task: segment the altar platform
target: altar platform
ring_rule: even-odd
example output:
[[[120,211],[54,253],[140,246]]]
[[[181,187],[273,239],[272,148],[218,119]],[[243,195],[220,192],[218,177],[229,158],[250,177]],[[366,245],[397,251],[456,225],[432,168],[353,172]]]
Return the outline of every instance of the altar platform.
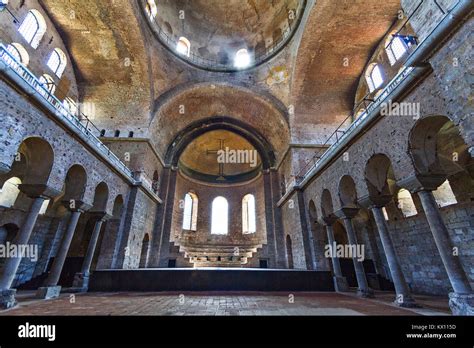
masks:
[[[266,292],[277,291],[335,291],[331,272],[321,271],[267,269],[205,268],[158,268],[156,269],[114,270],[95,270],[91,276],[89,286],[89,291],[102,291],[106,292],[121,291],[142,291],[146,292],[161,291],[262,291]]]

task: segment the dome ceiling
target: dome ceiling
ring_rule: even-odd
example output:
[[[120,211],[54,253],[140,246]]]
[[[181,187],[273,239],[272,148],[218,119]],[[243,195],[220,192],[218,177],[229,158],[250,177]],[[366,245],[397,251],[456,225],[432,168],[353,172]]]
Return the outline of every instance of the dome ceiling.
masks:
[[[261,161],[256,149],[244,138],[228,130],[214,130],[206,133],[198,137],[189,144],[180,157],[179,166],[180,170],[186,175],[204,181],[220,183],[224,184],[249,180],[257,176],[261,168]]]
[[[145,10],[154,33],[167,48],[185,60],[197,66],[211,70],[236,70],[235,58],[238,51],[244,49],[248,51],[250,59],[248,67],[257,65],[268,59],[275,54],[288,42],[299,23],[306,1],[302,0],[226,0],[224,4],[223,0],[149,0]],[[185,44],[189,44],[189,51],[182,50],[178,46],[181,38],[184,38]]]

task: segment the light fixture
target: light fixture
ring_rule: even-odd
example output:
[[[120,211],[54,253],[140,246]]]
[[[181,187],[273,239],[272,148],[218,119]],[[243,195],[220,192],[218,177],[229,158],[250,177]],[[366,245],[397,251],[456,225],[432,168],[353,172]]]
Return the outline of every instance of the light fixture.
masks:
[[[247,49],[241,49],[236,53],[234,61],[234,66],[239,69],[241,69],[245,68],[249,66],[251,62],[251,59]]]

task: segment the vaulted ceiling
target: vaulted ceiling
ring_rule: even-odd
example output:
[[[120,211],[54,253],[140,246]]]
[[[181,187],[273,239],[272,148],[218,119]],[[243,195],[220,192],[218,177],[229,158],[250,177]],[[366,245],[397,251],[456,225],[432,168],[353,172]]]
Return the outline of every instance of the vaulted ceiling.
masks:
[[[277,153],[282,153],[291,140],[289,135],[295,128],[305,138],[303,133],[316,127],[336,125],[352,110],[355,92],[361,73],[377,45],[393,24],[400,8],[400,0],[324,0],[308,1],[309,6],[304,25],[282,53],[267,63],[248,72],[233,74],[207,72],[187,65],[165,50],[152,34],[139,2],[124,0],[105,1],[91,0],[41,0],[42,4],[62,34],[73,59],[82,100],[96,104],[96,122],[112,129],[130,127],[138,135],[154,138],[160,150],[164,151],[178,131],[197,119],[219,115],[239,118],[257,129],[269,139]],[[218,26],[221,18],[224,24],[213,34],[238,36],[253,35],[256,41],[262,31],[272,31],[272,14],[278,15],[287,2],[280,0],[234,0],[227,4],[207,6],[213,2],[199,1],[182,1],[195,12],[191,16]],[[183,92],[169,104],[166,95],[178,87]],[[290,120],[285,120],[286,108],[293,104],[296,110]],[[183,103],[187,105],[186,118],[176,108]],[[208,28],[201,33],[209,39],[212,35]],[[196,89],[195,84],[210,83],[207,87]],[[214,88],[222,83],[226,86],[221,90]],[[316,138],[307,137],[308,141],[319,142]],[[241,8],[241,16],[232,15]]]
[[[312,8],[298,52],[291,88],[292,102],[295,106],[296,122],[306,124],[330,124],[339,122],[348,115],[354,105],[354,97],[359,80],[364,68],[379,42],[385,35],[396,19],[400,8],[400,0],[365,0],[361,1],[347,0],[317,0],[316,5]]]
[[[124,120],[132,124],[148,118],[151,96],[147,49],[140,23],[142,19],[138,14],[136,1],[122,0],[107,1],[89,0],[71,0],[67,1],[49,0],[42,0],[41,3],[61,33],[68,48],[74,64],[81,98],[86,101],[94,103],[97,117],[114,120],[120,123]]]

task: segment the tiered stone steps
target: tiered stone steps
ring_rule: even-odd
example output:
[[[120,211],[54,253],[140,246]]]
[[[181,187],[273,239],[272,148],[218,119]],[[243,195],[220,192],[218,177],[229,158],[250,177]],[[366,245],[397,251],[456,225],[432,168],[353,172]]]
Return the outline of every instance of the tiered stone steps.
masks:
[[[180,250],[189,261],[196,267],[226,267],[230,268],[237,267],[241,267],[247,264],[249,259],[253,256],[262,245],[251,246],[245,245],[205,245],[186,245],[188,246],[181,245]]]

